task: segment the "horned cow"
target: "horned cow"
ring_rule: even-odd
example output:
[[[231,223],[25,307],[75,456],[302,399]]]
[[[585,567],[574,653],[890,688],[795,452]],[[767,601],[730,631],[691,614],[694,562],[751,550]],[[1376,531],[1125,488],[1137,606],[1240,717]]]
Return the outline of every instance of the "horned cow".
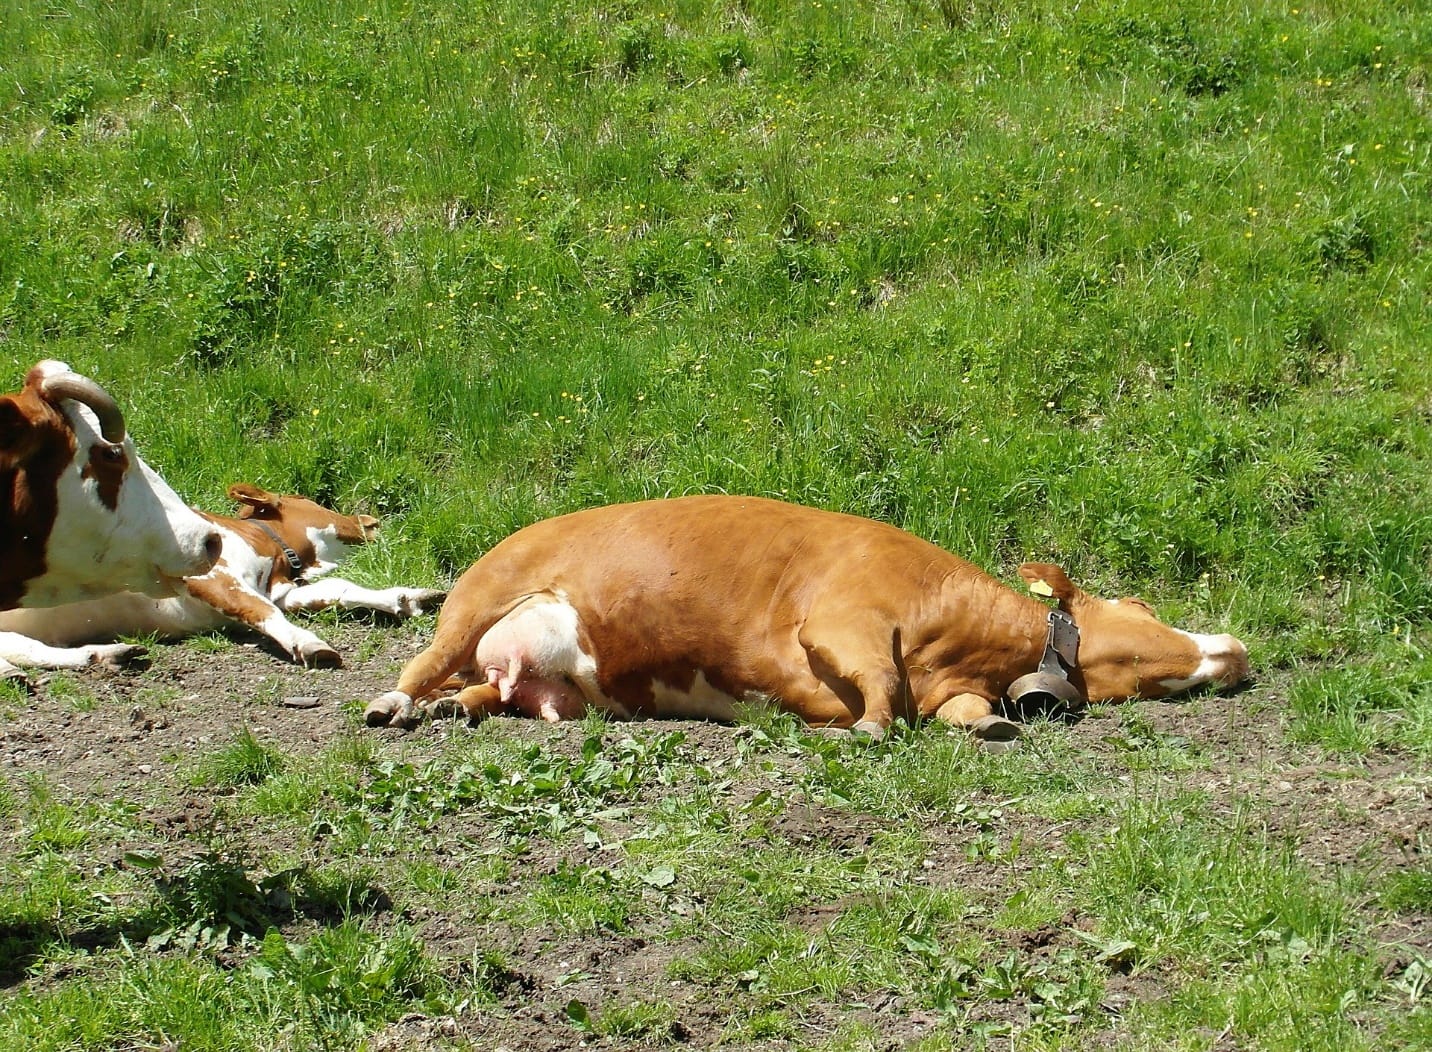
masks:
[[[432,644],[407,665],[394,689],[369,703],[369,725],[412,726],[425,714],[456,705],[473,717],[506,710],[558,720],[590,705],[618,717],[734,717],[742,700],[766,697],[813,725],[853,727],[879,735],[896,719],[938,718],[992,739],[1013,737],[1019,727],[994,711],[1008,692],[1034,688],[1094,702],[1164,696],[1208,683],[1235,684],[1249,675],[1247,648],[1233,636],[1192,634],[1163,624],[1141,599],[1099,599],[1080,590],[1057,565],[1028,562],[1018,570],[1031,590],[1057,600],[1057,609],[1004,585],[971,564],[905,531],[866,519],[761,498],[709,495],[601,507],[539,522],[503,540],[460,577],[442,610]]]
[[[316,634],[287,620],[285,612],[333,607],[374,610],[405,619],[439,604],[445,592],[415,587],[368,588],[329,575],[350,546],[366,543],[376,535],[379,520],[370,516],[338,514],[302,496],[278,495],[248,484],[234,484],[227,492],[240,506],[237,518],[201,512],[222,539],[222,551],[211,571],[184,578],[178,595],[160,600],[137,594],[123,594],[41,610],[18,610],[0,613],[0,629],[20,634],[41,644],[6,652],[0,633],[0,652],[17,664],[54,668],[83,667],[92,648],[73,645],[118,636],[152,634],[173,638],[238,625],[270,637],[290,658],[311,666],[341,666],[340,654]]]
[[[0,396],[0,611],[43,608],[125,591],[158,597],[173,595],[184,577],[208,572],[219,555],[220,537],[212,525],[186,506],[168,485],[139,458],[117,402],[93,380],[76,373],[63,363],[46,359],[29,370],[20,391]],[[10,660],[33,651],[39,644],[0,626],[0,678],[24,678]],[[86,649],[84,663],[118,664],[133,658],[138,648],[122,644]]]

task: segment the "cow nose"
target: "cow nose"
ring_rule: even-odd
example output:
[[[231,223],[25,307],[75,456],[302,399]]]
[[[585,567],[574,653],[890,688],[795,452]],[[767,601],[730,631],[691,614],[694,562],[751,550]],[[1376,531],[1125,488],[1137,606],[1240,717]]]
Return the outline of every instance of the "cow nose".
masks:
[[[1224,642],[1223,667],[1217,679],[1226,686],[1234,686],[1248,679],[1251,671],[1247,647],[1242,641],[1230,635],[1221,637]]]
[[[222,552],[222,536],[216,531],[211,531],[206,536],[204,541],[205,565],[203,572],[207,573],[217,562]]]

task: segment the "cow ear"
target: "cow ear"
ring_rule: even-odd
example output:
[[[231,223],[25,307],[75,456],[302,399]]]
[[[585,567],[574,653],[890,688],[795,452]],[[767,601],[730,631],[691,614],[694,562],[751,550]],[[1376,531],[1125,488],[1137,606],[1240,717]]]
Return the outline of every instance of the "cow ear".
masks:
[[[1026,582],[1031,592],[1040,596],[1056,598],[1061,609],[1067,611],[1074,600],[1083,596],[1083,592],[1073,584],[1061,568],[1052,564],[1038,563],[1025,563],[1019,567],[1019,573]]]
[[[250,517],[254,515],[271,516],[277,514],[282,502],[281,497],[259,488],[245,483],[235,483],[228,488],[228,497],[244,506],[241,510],[241,517]]]
[[[1148,602],[1142,598],[1130,596],[1120,597],[1119,604],[1139,608],[1147,612],[1150,616],[1157,617],[1157,613],[1154,607]]]

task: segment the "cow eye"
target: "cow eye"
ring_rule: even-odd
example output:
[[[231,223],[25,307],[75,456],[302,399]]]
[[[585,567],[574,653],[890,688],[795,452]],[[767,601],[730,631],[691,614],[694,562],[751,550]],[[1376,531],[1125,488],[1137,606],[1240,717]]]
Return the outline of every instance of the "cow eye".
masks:
[[[103,451],[102,455],[108,461],[114,463],[121,462],[125,456],[123,445],[113,444],[102,447]]]

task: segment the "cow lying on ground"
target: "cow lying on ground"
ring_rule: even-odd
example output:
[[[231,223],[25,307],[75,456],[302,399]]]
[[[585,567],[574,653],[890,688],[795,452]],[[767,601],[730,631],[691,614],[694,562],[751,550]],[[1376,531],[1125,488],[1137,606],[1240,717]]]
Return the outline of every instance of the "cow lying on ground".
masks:
[[[0,611],[48,607],[128,590],[158,597],[173,595],[185,576],[206,573],[218,558],[221,540],[214,527],[188,507],[138,456],[116,401],[94,381],[73,372],[64,363],[46,360],[31,368],[20,391],[0,397]],[[35,643],[0,626],[0,678],[24,678],[11,662]],[[86,662],[123,663],[137,648],[119,645],[91,649]]]
[[[348,546],[365,543],[375,535],[379,520],[366,515],[344,516],[298,496],[279,496],[242,483],[229,488],[229,496],[241,505],[238,518],[202,513],[222,539],[222,553],[210,572],[185,578],[178,596],[157,600],[132,593],[42,610],[20,610],[0,613],[0,627],[49,645],[11,651],[0,632],[0,652],[16,664],[53,668],[75,668],[89,664],[92,647],[75,647],[71,644],[126,635],[155,634],[174,638],[240,624],[269,637],[295,660],[313,666],[341,666],[339,653],[315,634],[288,621],[284,612],[332,607],[373,610],[407,618],[441,602],[444,592],[414,588],[371,589],[325,575],[334,569]]]
[[[1164,696],[1207,683],[1233,684],[1248,676],[1247,650],[1234,636],[1192,634],[1164,625],[1140,599],[1105,600],[1086,595],[1056,566],[1030,563],[1019,570],[1034,591],[1056,598],[1062,614],[1001,584],[974,566],[902,530],[869,520],[754,497],[696,496],[598,508],[537,523],[503,540],[460,578],[440,614],[433,643],[404,668],[396,688],[368,705],[368,723],[411,727],[422,715],[458,706],[474,718],[501,710],[566,719],[590,706],[620,717],[733,717],[740,701],[766,697],[809,723],[882,732],[895,719],[939,718],[990,738],[1012,738],[1018,727],[993,712],[1013,683],[1049,662],[1056,620],[1073,623],[1074,648],[1060,638],[1068,687],[1088,701]],[[456,687],[456,698],[434,697]]]

